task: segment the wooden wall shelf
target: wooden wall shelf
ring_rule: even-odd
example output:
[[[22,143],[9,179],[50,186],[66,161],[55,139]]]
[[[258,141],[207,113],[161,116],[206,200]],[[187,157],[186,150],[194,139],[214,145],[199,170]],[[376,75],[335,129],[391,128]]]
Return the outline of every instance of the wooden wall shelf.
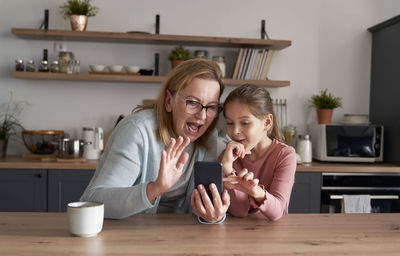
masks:
[[[91,31],[81,32],[69,30],[44,30],[21,28],[12,28],[11,32],[18,37],[25,39],[48,40],[86,41],[95,42],[133,43],[140,44],[151,44],[174,45],[178,44],[196,46],[227,47],[238,48],[242,47],[253,48],[267,48],[276,50],[280,50],[292,45],[290,40],[272,40],[242,38],[220,37],[197,36],[179,35],[153,34],[135,33],[111,32],[101,32]]]
[[[155,83],[159,83],[163,82],[166,78],[166,76],[142,76],[124,75],[92,74],[74,74],[56,73],[34,72],[10,72],[11,77],[23,79],[33,79],[56,80],[85,81],[110,82],[132,82]],[[229,85],[237,86],[246,83],[250,83],[255,84],[260,86],[271,87],[284,87],[290,85],[290,81],[266,80],[244,80],[224,79],[225,83]]]

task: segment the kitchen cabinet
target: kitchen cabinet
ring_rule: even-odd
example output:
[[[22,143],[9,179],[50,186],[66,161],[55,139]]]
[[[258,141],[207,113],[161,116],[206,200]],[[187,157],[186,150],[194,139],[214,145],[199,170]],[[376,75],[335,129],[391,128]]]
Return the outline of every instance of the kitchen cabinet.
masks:
[[[19,212],[23,211],[42,212],[50,211],[51,212],[65,212],[67,202],[78,201],[94,173],[94,170],[41,170],[19,169],[0,169],[0,211],[14,211]]]
[[[94,170],[49,170],[48,173],[48,211],[51,212],[65,212],[67,204],[71,202],[78,201],[89,183],[94,173]]]
[[[241,38],[217,37],[195,36],[133,33],[103,32],[98,32],[90,31],[82,32],[67,30],[44,30],[20,28],[12,28],[11,32],[15,35],[23,39],[46,40],[61,40],[91,42],[102,42],[163,45],[174,45],[178,44],[190,46],[207,46],[233,48],[240,48],[240,47],[281,50],[291,45],[291,40],[272,40]],[[45,79],[83,81],[126,82],[149,83],[162,83],[166,78],[166,76],[147,76],[121,75],[93,74],[67,74],[49,73],[27,72],[11,72],[11,76],[15,78],[28,79]],[[290,81],[280,80],[246,80],[224,79],[225,83],[229,85],[240,85],[244,83],[252,83],[260,86],[273,87],[282,87],[290,85]]]
[[[295,177],[295,182],[292,190],[290,202],[289,207],[289,213],[320,213],[320,205],[321,183],[321,173],[313,172],[296,172]]]
[[[24,211],[35,212],[42,212],[47,211],[47,170],[41,170],[7,169],[5,170],[0,170],[0,211],[13,211],[20,212]]]

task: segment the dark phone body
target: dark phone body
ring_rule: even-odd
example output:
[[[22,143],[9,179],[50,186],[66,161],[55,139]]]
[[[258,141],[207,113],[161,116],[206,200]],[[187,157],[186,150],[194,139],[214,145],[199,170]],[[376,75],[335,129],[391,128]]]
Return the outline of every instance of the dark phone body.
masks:
[[[195,188],[197,188],[199,184],[202,184],[205,188],[211,201],[212,201],[212,194],[209,188],[209,184],[213,183],[215,184],[220,195],[221,196],[223,189],[223,181],[222,177],[223,173],[222,164],[218,162],[217,162],[198,161],[194,163],[194,174]]]

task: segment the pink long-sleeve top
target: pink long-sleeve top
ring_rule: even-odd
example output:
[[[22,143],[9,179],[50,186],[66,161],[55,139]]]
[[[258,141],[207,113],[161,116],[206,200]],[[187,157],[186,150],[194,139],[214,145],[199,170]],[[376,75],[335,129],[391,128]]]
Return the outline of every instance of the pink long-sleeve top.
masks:
[[[288,207],[291,193],[294,182],[294,178],[296,167],[296,154],[294,148],[280,142],[274,139],[272,143],[263,157],[254,162],[250,161],[247,155],[244,159],[238,158],[233,164],[233,169],[238,172],[245,168],[254,173],[254,178],[259,178],[259,184],[266,192],[263,203],[258,204],[255,199],[240,191],[234,190],[228,190],[231,200],[231,204],[228,211],[231,215],[239,217],[244,217],[250,214],[255,214],[263,218],[274,221],[279,219],[288,213]],[[223,151],[218,159],[222,160]]]

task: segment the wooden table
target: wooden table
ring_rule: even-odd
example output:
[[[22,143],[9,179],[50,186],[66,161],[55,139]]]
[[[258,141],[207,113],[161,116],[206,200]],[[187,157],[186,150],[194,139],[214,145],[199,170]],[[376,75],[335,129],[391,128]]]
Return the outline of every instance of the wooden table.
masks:
[[[98,236],[90,238],[83,238],[71,236],[67,229],[67,217],[65,213],[12,213],[0,212],[0,255],[247,255],[361,255],[400,255],[400,214],[291,214],[278,221],[274,222],[251,218],[240,218],[228,217],[222,225],[200,225],[194,215],[160,214],[137,215],[123,220],[105,220],[102,232]]]

